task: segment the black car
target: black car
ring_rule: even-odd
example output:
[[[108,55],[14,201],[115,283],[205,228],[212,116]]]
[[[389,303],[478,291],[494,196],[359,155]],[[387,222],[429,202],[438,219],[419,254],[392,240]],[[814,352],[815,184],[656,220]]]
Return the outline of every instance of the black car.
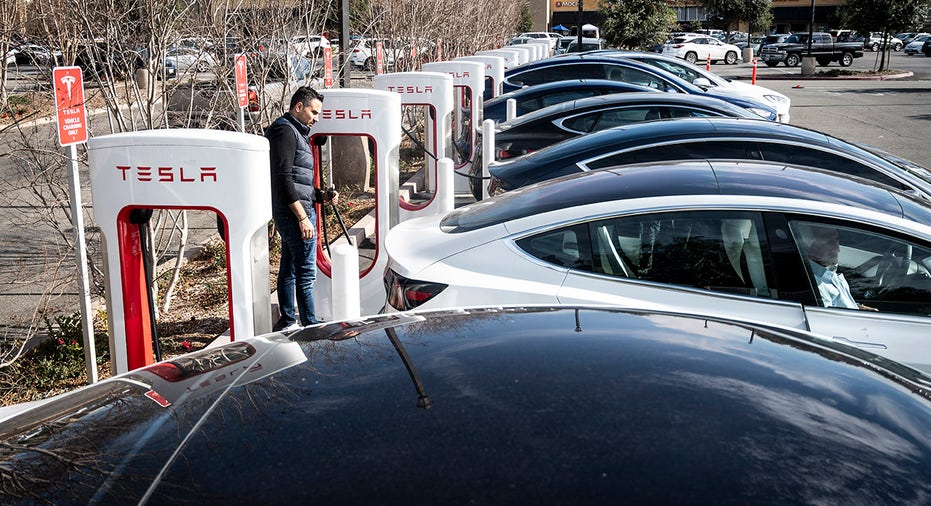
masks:
[[[491,164],[488,192],[492,195],[537,182],[565,175],[608,167],[643,162],[701,159],[761,160],[804,165],[862,177],[898,189],[909,191],[927,199],[931,199],[931,171],[897,157],[887,156],[880,151],[858,146],[813,130],[775,122],[726,118],[689,118],[629,125],[597,132],[567,140],[521,157]]]
[[[567,101],[532,112],[498,124],[494,136],[495,149],[494,160],[500,160],[521,156],[564,140],[597,131],[638,122],[664,119],[690,117],[734,117],[752,119],[759,117],[747,110],[717,99],[684,94],[647,92],[643,93],[620,93]],[[471,191],[477,200],[481,200],[483,164],[481,155],[482,145],[480,140],[476,142],[478,153],[474,158],[470,170]]]
[[[3,504],[591,504],[683,504],[761,503],[916,504],[931,496],[931,407],[928,378],[896,363],[801,332],[729,320],[664,312],[564,306],[480,308],[377,316],[310,327],[286,337],[277,333],[209,349],[102,381],[0,422]]]
[[[573,79],[547,83],[515,90],[484,101],[483,106],[483,119],[490,119],[498,122],[507,121],[507,101],[513,99],[516,106],[516,116],[520,116],[546,107],[572,100],[615,93],[638,92],[659,92],[650,88],[621,82],[602,79]]]

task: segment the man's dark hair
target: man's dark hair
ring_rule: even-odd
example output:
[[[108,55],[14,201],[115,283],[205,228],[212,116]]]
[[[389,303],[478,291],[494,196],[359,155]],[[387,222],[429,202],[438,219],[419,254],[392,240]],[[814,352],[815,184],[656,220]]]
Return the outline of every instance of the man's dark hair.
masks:
[[[323,101],[323,96],[316,90],[307,86],[300,86],[292,96],[289,108],[294,108],[298,102],[308,105],[310,101],[315,99],[318,100]]]

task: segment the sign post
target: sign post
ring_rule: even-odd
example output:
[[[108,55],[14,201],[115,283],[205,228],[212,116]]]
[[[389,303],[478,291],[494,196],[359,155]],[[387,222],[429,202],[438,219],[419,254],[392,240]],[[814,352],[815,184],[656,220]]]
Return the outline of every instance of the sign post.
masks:
[[[235,57],[235,77],[236,91],[239,108],[239,117],[240,131],[245,132],[245,127],[244,114],[245,108],[249,105],[247,73],[246,68],[246,55],[240,54]]]
[[[71,166],[70,193],[72,220],[76,238],[77,265],[86,367],[88,383],[96,383],[98,379],[96,364],[96,354],[89,283],[87,268],[87,257],[84,231],[83,208],[80,185],[76,145],[87,141],[88,135],[86,110],[84,100],[83,78],[81,68],[74,66],[69,67],[57,67],[53,69],[53,79],[57,116],[59,143],[69,147]]]
[[[323,51],[324,63],[324,84],[325,88],[331,88],[334,82],[333,75],[332,50],[330,47],[324,47]]]
[[[376,44],[376,75],[380,75],[383,73],[384,57],[384,52],[383,43],[379,40]]]

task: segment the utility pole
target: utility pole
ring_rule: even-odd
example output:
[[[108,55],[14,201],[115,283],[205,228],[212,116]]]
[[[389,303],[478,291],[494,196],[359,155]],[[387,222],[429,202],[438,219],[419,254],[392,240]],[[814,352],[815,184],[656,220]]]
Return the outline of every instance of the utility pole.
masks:
[[[577,52],[582,52],[583,45],[582,24],[582,19],[584,0],[578,0],[577,8]]]

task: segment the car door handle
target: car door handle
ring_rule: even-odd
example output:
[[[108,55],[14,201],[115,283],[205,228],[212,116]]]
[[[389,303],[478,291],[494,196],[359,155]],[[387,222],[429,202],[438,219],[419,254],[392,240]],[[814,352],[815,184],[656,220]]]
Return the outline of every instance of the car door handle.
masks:
[[[845,337],[839,336],[833,336],[833,339],[855,347],[861,348],[880,349],[884,350],[889,348],[885,344],[862,341],[857,341],[849,339]]]

